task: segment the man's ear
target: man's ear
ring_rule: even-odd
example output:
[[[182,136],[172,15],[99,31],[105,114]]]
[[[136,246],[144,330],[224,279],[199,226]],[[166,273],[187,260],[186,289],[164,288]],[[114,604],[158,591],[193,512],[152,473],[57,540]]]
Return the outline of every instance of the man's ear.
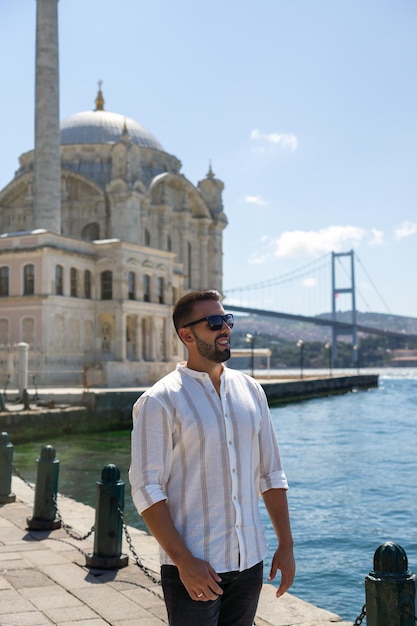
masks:
[[[178,335],[185,345],[187,345],[194,342],[194,337],[191,331],[187,328],[182,328],[178,330]]]

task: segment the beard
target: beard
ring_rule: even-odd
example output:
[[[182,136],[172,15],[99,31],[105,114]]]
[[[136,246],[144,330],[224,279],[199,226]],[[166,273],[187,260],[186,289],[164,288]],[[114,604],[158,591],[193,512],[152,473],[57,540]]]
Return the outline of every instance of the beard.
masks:
[[[197,336],[195,332],[193,332],[196,343],[196,346],[201,357],[203,357],[213,362],[217,363],[221,363],[227,360],[231,357],[231,352],[229,348],[225,349],[219,349],[216,344],[213,345],[206,342]]]

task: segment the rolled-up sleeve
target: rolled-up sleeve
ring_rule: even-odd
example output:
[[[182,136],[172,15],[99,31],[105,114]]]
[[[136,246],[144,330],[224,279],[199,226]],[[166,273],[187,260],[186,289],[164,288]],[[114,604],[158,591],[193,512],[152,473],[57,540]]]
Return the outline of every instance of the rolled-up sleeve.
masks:
[[[260,393],[261,414],[262,420],[259,435],[260,459],[260,491],[262,493],[272,488],[277,488],[288,489],[288,484],[286,476],[282,466],[278,444],[265,393],[261,388]]]
[[[132,499],[139,514],[158,502],[167,499],[165,488],[169,477],[172,458],[171,432],[170,423],[167,413],[162,404],[150,396],[144,395],[139,398],[133,408],[133,427],[131,441],[131,464],[129,472],[129,478],[131,485]]]

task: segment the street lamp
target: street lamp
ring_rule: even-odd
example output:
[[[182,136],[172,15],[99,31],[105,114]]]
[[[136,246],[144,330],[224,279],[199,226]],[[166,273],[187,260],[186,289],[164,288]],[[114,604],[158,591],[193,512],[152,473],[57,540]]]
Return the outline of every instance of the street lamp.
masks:
[[[353,361],[354,361],[353,365],[356,365],[357,370],[357,374],[361,373],[360,372],[359,357],[359,345],[357,344],[356,343],[353,347]]]
[[[296,345],[300,348],[300,377],[302,380],[303,376],[303,360],[304,344],[303,340],[299,339]]]
[[[328,352],[328,359],[329,373],[329,377],[333,376],[332,375],[332,354],[331,349],[332,351],[332,345],[330,342],[326,342],[325,347],[324,345],[325,348]]]
[[[252,377],[256,377],[254,375],[254,347],[255,337],[251,333],[247,333],[246,336],[246,342],[250,343],[251,355],[251,373]]]

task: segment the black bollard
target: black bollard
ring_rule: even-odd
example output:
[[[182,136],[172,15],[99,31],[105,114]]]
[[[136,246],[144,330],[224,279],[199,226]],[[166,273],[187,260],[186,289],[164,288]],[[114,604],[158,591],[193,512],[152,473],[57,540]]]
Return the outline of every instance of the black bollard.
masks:
[[[4,412],[8,410],[7,409],[5,401],[3,394],[0,393],[0,412]]]
[[[13,454],[13,444],[11,443],[7,432],[2,432],[0,436],[0,504],[10,503],[15,501],[16,497],[11,491]]]
[[[24,389],[23,392],[22,397],[22,401],[24,410],[30,410],[29,394],[28,393],[27,389]]]
[[[391,542],[386,542],[377,549],[374,556],[374,568],[365,579],[366,605],[366,620],[367,626],[415,626],[416,577],[408,568],[408,561],[406,553],[401,546]]]
[[[122,545],[122,522],[118,507],[123,513],[124,505],[124,483],[120,478],[120,469],[111,463],[103,468],[101,480],[97,481],[95,527],[94,550],[93,554],[88,554],[86,558],[86,565],[93,568],[104,569],[119,569],[128,565],[128,556],[121,553]]]
[[[55,450],[52,445],[47,445],[42,448],[40,458],[37,459],[37,476],[35,490],[35,495],[33,517],[27,519],[27,524],[29,529],[40,530],[48,530],[60,528],[61,524],[56,517],[56,501],[58,488],[59,461],[55,457]]]

